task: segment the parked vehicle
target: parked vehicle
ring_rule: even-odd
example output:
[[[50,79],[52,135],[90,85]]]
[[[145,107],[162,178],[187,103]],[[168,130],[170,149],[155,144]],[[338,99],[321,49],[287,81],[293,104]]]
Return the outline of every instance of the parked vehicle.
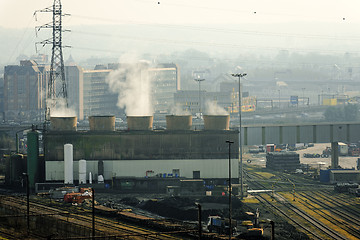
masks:
[[[223,218],[219,216],[209,216],[207,220],[207,228],[210,233],[215,232],[219,234],[229,234],[229,227],[230,223],[228,218]],[[235,233],[236,231],[237,221],[233,219],[232,218],[231,223],[232,233]]]
[[[76,192],[66,193],[64,196],[64,202],[69,203],[74,203],[81,204],[86,199],[91,199],[92,197],[92,193],[91,189],[87,188],[82,188],[81,187],[80,192]]]

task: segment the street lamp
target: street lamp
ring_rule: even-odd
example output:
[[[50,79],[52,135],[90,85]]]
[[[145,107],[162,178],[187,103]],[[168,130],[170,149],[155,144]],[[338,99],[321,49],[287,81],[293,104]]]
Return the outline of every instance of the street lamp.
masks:
[[[280,89],[278,89],[279,97],[279,110],[280,108]]]
[[[304,92],[305,88],[302,88],[303,96],[303,105],[305,105],[305,101]]]
[[[195,203],[195,204],[198,208],[198,234],[199,240],[203,239],[202,238],[202,227],[201,218],[202,220],[201,213],[201,204],[199,203]]]
[[[199,113],[201,116],[201,94],[200,96],[201,92],[201,82],[205,80],[206,79],[200,78],[200,76],[197,77],[199,78],[193,79],[199,83]]]
[[[238,77],[239,81],[239,112],[238,110],[239,118],[239,146],[240,164],[240,182],[241,194],[241,198],[242,200],[244,195],[243,190],[243,166],[242,153],[242,149],[241,124],[241,111],[242,107],[241,100],[242,96],[241,91],[241,77],[243,77],[247,75],[246,73],[237,73],[235,74],[230,74],[234,77]]]
[[[92,197],[92,239],[94,240],[95,238],[95,233],[96,235],[95,228],[95,192],[94,188],[91,189]]]
[[[235,142],[227,140],[226,143],[228,143],[229,147],[228,146],[229,152],[229,177],[228,181],[229,195],[229,239],[231,240],[232,230],[232,224],[231,219],[232,221],[231,208],[231,144]]]
[[[29,210],[29,195],[30,191],[29,186],[29,177],[28,173],[23,173],[24,178],[25,176],[26,182],[26,186],[27,202],[27,235],[29,236],[30,231],[30,227]]]

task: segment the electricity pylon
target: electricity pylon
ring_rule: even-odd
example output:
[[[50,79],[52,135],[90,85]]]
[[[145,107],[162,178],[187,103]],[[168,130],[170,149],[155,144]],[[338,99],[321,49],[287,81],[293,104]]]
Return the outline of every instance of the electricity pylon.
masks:
[[[53,19],[50,23],[35,27],[37,33],[43,28],[52,28],[52,37],[43,41],[35,43],[44,46],[48,44],[52,44],[52,53],[50,71],[50,77],[48,81],[47,97],[46,102],[46,108],[45,119],[50,121],[50,110],[56,107],[61,104],[64,107],[68,107],[67,98],[67,90],[65,77],[64,64],[62,50],[63,47],[69,47],[67,46],[62,46],[62,32],[69,31],[62,28],[62,17],[70,14],[63,14],[62,9],[61,0],[54,0],[53,5],[50,7],[40,10],[35,11],[34,16],[39,12],[53,12]]]

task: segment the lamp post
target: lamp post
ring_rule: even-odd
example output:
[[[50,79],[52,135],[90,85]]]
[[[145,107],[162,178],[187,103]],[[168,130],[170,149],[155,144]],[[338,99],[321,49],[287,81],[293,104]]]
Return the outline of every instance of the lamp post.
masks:
[[[278,89],[279,97],[279,110],[280,108],[280,89]]]
[[[229,239],[231,240],[232,232],[232,225],[231,218],[232,220],[231,207],[231,144],[235,142],[227,140],[226,143],[228,143],[229,147],[228,146],[229,152],[229,177],[228,181],[229,195]]]
[[[305,105],[305,101],[304,92],[305,88],[302,88],[303,96],[303,105]]]
[[[200,96],[201,92],[201,82],[205,80],[206,79],[200,78],[200,76],[198,76],[198,78],[193,79],[199,83],[199,112],[201,116],[201,94]]]
[[[202,238],[202,227],[201,218],[202,220],[201,213],[201,204],[197,203],[194,204],[198,207],[198,234],[199,240],[203,239]]]
[[[26,186],[27,202],[27,235],[29,236],[30,231],[30,227],[29,210],[29,195],[30,191],[29,186],[29,178],[28,173],[23,173],[24,178],[25,176],[26,182]]]
[[[241,91],[241,77],[243,77],[247,75],[246,73],[237,73],[235,74],[230,74],[234,77],[238,77],[239,81],[239,112],[238,110],[239,118],[239,147],[240,165],[240,182],[241,194],[241,198],[242,200],[244,195],[243,190],[243,169],[242,150],[242,144],[241,121],[241,111],[242,107],[241,100],[242,96]]]
[[[95,192],[94,188],[90,189],[92,190],[92,239],[94,240],[95,238],[95,233],[96,235],[95,230]]]

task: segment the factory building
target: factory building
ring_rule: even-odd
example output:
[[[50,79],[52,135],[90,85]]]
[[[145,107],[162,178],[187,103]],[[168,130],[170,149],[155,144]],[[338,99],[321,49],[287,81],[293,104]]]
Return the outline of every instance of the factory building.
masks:
[[[266,155],[266,168],[279,171],[283,171],[285,170],[295,172],[296,169],[300,168],[300,161],[299,156],[300,155],[295,152],[268,152]]]
[[[205,122],[204,131],[195,131],[191,129],[191,116],[167,116],[167,130],[152,130],[152,117],[136,117],[127,119],[128,131],[116,131],[114,125],[115,118],[111,116],[95,116],[90,119],[90,131],[77,131],[75,122],[77,118],[52,119],[51,129],[44,134],[45,181],[54,182],[64,181],[64,172],[66,168],[64,161],[64,145],[69,144],[73,145],[73,181],[79,181],[79,160],[86,160],[86,168],[87,176],[90,172],[95,180],[101,174],[105,181],[113,181],[120,178],[130,179],[135,178],[142,179],[155,177],[162,178],[217,179],[228,179],[228,161],[229,156],[227,140],[233,141],[235,146],[231,149],[232,161],[231,159],[232,175],[235,183],[239,177],[238,150],[238,132],[229,130],[229,116],[210,116]],[[111,126],[106,128],[103,126]]]

